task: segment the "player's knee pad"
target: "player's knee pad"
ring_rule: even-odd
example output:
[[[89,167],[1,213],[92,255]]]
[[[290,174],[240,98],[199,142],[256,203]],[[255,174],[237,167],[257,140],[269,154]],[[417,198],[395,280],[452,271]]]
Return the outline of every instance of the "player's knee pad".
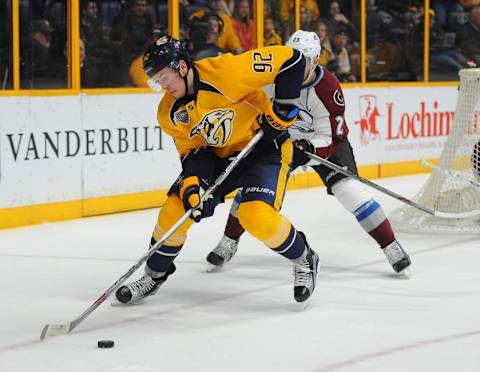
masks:
[[[353,179],[349,178],[344,178],[334,184],[331,188],[332,192],[337,199],[342,205],[345,209],[352,213],[365,203],[372,199],[371,195],[367,191],[363,184]]]
[[[251,202],[240,203],[238,210],[238,217],[241,225],[252,235],[263,242],[268,246],[274,248],[282,244],[288,236],[291,226],[289,221],[270,205],[262,201],[249,201]]]
[[[183,216],[185,212],[182,200],[174,194],[171,194],[167,199],[164,205],[160,210],[155,228],[153,234],[153,238],[157,241]],[[174,232],[170,238],[165,241],[165,245],[174,246],[180,246],[186,241],[186,233],[193,223],[192,219],[188,219]]]

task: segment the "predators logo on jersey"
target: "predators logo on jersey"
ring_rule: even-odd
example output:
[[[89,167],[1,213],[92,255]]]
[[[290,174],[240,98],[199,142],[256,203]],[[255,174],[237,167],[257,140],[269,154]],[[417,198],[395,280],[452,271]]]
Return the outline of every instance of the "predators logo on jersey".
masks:
[[[190,132],[190,138],[196,135],[201,136],[205,141],[207,145],[214,146],[224,146],[228,141],[232,132],[232,122],[235,116],[235,111],[231,109],[220,109],[209,112],[205,115],[199,124],[194,127]]]

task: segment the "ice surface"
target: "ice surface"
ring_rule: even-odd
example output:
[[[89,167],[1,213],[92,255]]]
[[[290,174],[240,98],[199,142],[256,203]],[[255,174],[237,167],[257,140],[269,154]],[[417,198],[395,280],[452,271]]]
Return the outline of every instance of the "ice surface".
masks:
[[[177,260],[177,271],[157,294],[141,305],[129,307],[111,307],[108,300],[82,323],[72,334],[38,341],[44,324],[68,322],[79,315],[144,253],[157,215],[156,209],[0,231],[0,282],[2,298],[0,310],[0,372],[63,371],[80,372],[233,371],[317,372],[330,371],[480,371],[480,237],[471,235],[416,235],[396,233],[413,260],[411,280],[397,279],[374,242],[323,188],[287,192],[283,211],[298,228],[306,232],[312,247],[319,253],[322,269],[310,308],[303,312],[297,311],[293,299],[291,268],[288,261],[273,253],[249,236],[244,236],[236,257],[222,272],[205,273],[205,257],[221,236],[230,202],[219,207],[215,216],[193,227],[183,251]],[[377,181],[383,185],[407,196],[415,195],[426,176],[410,176]],[[399,202],[372,190],[387,212],[399,206]],[[95,344],[102,339],[115,340],[114,349],[98,349]]]

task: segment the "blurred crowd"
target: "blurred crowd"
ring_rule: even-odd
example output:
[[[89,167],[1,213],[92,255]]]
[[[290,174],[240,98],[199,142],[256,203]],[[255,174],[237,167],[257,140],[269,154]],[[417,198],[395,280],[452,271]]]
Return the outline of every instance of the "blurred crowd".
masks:
[[[80,0],[80,37],[81,83],[83,88],[145,86],[145,81],[141,68],[143,51],[150,43],[168,32],[168,0]],[[366,0],[366,33],[367,81],[414,81],[423,79],[423,41],[425,10],[423,0]],[[20,26],[21,88],[68,88],[67,0],[20,0]],[[256,47],[256,34],[252,0],[180,0],[180,35],[187,42],[192,55],[196,60],[229,52],[237,54]],[[458,70],[472,62],[480,66],[480,0],[431,0],[428,11],[430,27],[430,75],[441,80],[456,79]],[[317,32],[323,47],[320,62],[343,82],[360,81],[360,0],[300,0],[300,23],[302,29]],[[264,0],[264,46],[283,44],[294,30],[294,0]],[[11,85],[11,34],[7,26],[11,20],[0,22],[0,78],[1,90]],[[9,2],[2,2],[0,11],[10,15]]]

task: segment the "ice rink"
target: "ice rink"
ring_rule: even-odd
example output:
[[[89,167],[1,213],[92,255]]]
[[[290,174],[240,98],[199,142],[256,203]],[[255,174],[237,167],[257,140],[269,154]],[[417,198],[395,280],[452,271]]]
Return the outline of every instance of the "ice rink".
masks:
[[[38,341],[44,324],[69,322],[81,313],[136,261],[144,254],[158,211],[148,210],[0,231],[0,265],[2,304],[0,308],[0,372],[48,371],[93,372],[192,372],[196,371],[247,372],[407,371],[454,372],[480,371],[480,235],[415,235],[398,232],[397,237],[412,257],[412,278],[408,280],[397,278],[376,244],[334,198],[326,195],[324,188],[287,192],[283,211],[299,229],[305,231],[311,245],[319,254],[322,267],[310,307],[302,313],[294,307],[291,266],[288,261],[272,252],[249,236],[244,236],[237,255],[222,272],[205,273],[205,257],[221,237],[230,202],[219,207],[215,216],[193,227],[183,251],[176,262],[177,270],[157,294],[138,306],[112,307],[108,299],[69,335]],[[408,197],[413,196],[427,178],[421,175],[375,181]],[[372,190],[388,214],[402,204],[397,201]],[[97,340],[110,339],[115,341],[114,349],[97,349]]]

